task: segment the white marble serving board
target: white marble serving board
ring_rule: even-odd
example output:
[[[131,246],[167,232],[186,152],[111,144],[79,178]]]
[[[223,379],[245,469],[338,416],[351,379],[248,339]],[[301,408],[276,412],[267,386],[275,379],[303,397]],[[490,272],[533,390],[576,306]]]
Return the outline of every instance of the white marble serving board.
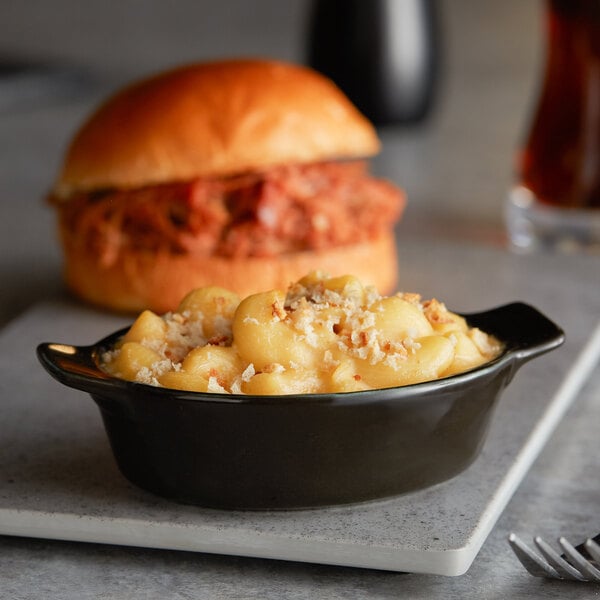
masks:
[[[185,550],[457,576],[467,570],[514,491],[596,363],[600,350],[598,284],[585,268],[575,263],[558,274],[554,261],[513,257],[499,251],[452,247],[436,256],[445,256],[446,263],[432,262],[426,248],[407,254],[403,277],[405,291],[446,290],[437,294],[455,311],[483,309],[512,300],[524,300],[538,307],[567,331],[565,346],[524,366],[501,398],[481,455],[469,469],[451,480],[431,488],[382,501],[353,506],[282,512],[222,511],[175,504],[135,488],[117,471],[96,406],[86,394],[64,387],[49,377],[36,361],[35,348],[40,341],[90,344],[128,321],[123,318],[106,315],[60,298],[39,304],[6,327],[0,335],[0,534]],[[468,276],[449,266],[471,261]],[[492,264],[496,276],[486,278]],[[576,286],[577,299],[567,289]]]

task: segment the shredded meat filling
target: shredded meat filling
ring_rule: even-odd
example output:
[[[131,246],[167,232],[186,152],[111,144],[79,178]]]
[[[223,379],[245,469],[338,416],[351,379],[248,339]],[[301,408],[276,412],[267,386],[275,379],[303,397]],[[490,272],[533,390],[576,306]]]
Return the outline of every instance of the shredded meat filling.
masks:
[[[405,200],[400,190],[387,181],[369,177],[364,161],[353,161],[277,167],[268,171],[225,178],[200,178],[187,182],[158,185],[129,190],[113,190],[78,195],[67,202],[54,201],[59,207],[63,227],[75,234],[80,243],[91,246],[107,266],[116,259],[121,248],[234,257],[245,256],[270,256],[295,251],[320,249],[368,240],[399,218]]]

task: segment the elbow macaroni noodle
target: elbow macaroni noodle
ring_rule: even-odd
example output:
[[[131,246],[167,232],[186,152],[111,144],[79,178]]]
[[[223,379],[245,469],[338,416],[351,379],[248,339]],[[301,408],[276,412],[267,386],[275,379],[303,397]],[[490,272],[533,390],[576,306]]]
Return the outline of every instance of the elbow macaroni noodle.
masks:
[[[215,286],[194,290],[183,299],[177,311],[161,316],[144,310],[116,347],[103,356],[103,368],[114,377],[188,391],[265,395],[344,392],[399,386],[435,379],[464,371],[489,361],[500,353],[500,344],[491,336],[468,325],[462,317],[447,310],[443,303],[436,300],[423,301],[418,294],[402,293],[383,298],[373,287],[365,287],[355,276],[330,277],[315,271],[289,287],[288,291],[274,290],[249,296],[241,301],[233,292]]]

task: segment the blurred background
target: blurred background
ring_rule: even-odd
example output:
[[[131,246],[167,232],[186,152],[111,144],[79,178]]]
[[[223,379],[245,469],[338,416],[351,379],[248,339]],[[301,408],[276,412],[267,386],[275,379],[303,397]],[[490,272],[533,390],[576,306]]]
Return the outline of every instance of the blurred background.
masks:
[[[0,6],[0,191],[2,310],[0,320],[6,320],[38,298],[60,288],[60,252],[55,240],[54,215],[43,199],[58,169],[66,144],[87,114],[102,98],[129,81],[182,63],[230,56],[261,56],[300,62],[307,61],[310,0],[242,0],[161,2],[154,0],[87,1],[67,0],[4,0]],[[394,123],[379,126],[384,151],[373,161],[373,171],[398,183],[408,192],[409,205],[397,233],[408,242],[412,237],[457,238],[476,243],[499,245],[504,244],[503,203],[512,180],[516,148],[523,138],[540,82],[543,58],[542,1],[506,0],[502,2],[481,2],[477,0],[440,0],[434,3],[439,21],[440,70],[435,104],[427,119],[414,124]],[[22,63],[51,65],[56,76],[45,79],[33,70],[24,73],[14,67]]]

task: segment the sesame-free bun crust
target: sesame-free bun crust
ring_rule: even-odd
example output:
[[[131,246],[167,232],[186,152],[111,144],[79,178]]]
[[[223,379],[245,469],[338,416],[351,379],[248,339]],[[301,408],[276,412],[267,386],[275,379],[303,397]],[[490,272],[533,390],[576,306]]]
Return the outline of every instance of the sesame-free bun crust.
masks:
[[[137,83],[119,92],[100,107],[77,133],[67,153],[62,170],[54,187],[54,197],[67,199],[74,193],[110,188],[129,188],[174,181],[183,181],[202,176],[223,176],[289,163],[303,163],[344,158],[369,157],[379,151],[379,141],[373,127],[330,80],[305,67],[272,61],[247,59],[212,62],[182,67]]]
[[[213,256],[173,255],[138,251],[123,251],[111,267],[103,267],[92,253],[86,252],[64,228],[62,233],[65,250],[65,277],[68,287],[79,297],[93,304],[122,312],[137,312],[148,308],[159,314],[176,309],[181,299],[192,289],[205,286],[219,286],[237,292],[241,297],[273,289],[285,289],[312,270],[321,270],[334,276],[348,274],[356,275],[363,283],[374,285],[383,295],[395,291],[398,270],[395,244],[392,232],[384,232],[370,241],[319,251],[298,252],[274,257],[251,257],[235,259]]]

